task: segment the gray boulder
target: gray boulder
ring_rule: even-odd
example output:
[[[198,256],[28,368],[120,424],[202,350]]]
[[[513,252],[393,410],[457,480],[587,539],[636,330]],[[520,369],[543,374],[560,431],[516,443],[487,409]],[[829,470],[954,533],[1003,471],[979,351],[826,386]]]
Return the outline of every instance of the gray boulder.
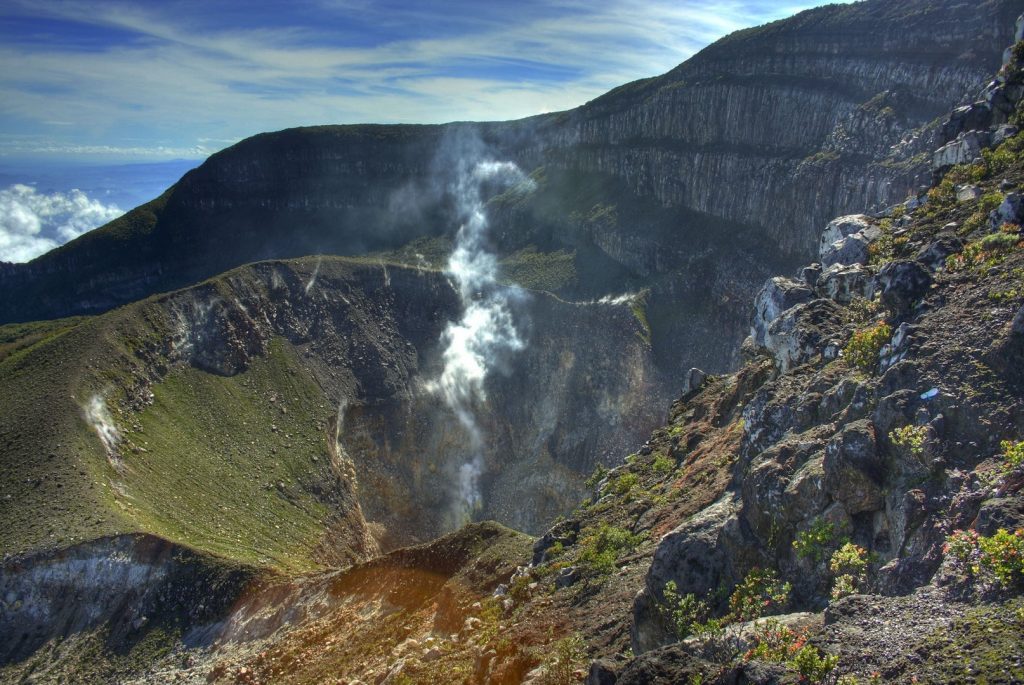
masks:
[[[836,344],[834,339],[843,328],[844,318],[841,308],[830,300],[818,299],[807,303],[797,305],[786,311],[770,325],[764,336],[763,346],[773,358],[780,373],[785,373],[820,356],[829,356],[825,353]]]
[[[965,243],[953,230],[948,231],[944,230],[937,235],[935,239],[923,246],[916,255],[916,261],[920,262],[933,271],[938,271],[945,268],[946,260],[949,256],[962,250]]]
[[[818,291],[822,296],[841,304],[848,304],[854,299],[858,297],[870,300],[874,294],[874,279],[872,274],[859,263],[845,265],[841,264],[834,264],[822,273],[817,282]]]
[[[739,500],[730,494],[722,499],[694,515],[662,538],[657,547],[645,580],[645,587],[634,600],[631,635],[634,652],[639,655],[675,641],[675,637],[661,615],[659,606],[665,587],[670,581],[675,582],[679,596],[691,593],[701,596],[711,595],[723,582],[735,580],[728,575],[732,565],[741,562],[742,552],[737,542],[741,536],[738,514]]]
[[[618,678],[618,669],[615,663],[606,659],[601,659],[591,662],[586,681],[586,685],[615,685]]]
[[[1011,324],[1011,333],[1017,336],[1024,336],[1024,306],[1022,306],[1017,312],[1014,317]]]
[[[987,131],[966,131],[958,135],[956,139],[941,147],[933,153],[932,167],[936,170],[960,164],[969,163],[980,156],[982,150],[990,146],[991,142],[991,134]]]
[[[989,214],[989,224],[994,230],[1006,223],[1020,224],[1024,218],[1024,200],[1020,193],[1012,192],[1007,194],[1002,203],[994,210]]]
[[[927,269],[916,261],[896,260],[885,265],[880,271],[877,277],[877,286],[881,291],[881,302],[898,317],[906,316],[911,310],[915,303],[921,299],[928,291],[932,284],[933,280]]]
[[[954,109],[940,131],[940,140],[945,141],[952,141],[964,131],[987,129],[992,124],[992,109],[988,102],[979,101]]]
[[[755,298],[755,309],[751,332],[755,345],[764,347],[768,329],[771,325],[782,313],[796,305],[811,300],[814,292],[806,285],[794,280],[782,277],[774,277],[767,281]]]
[[[977,185],[965,184],[956,187],[956,197],[958,202],[966,202],[974,200],[980,197],[982,193],[981,189]]]
[[[997,146],[1006,140],[1014,136],[1019,132],[1019,128],[1017,126],[1010,124],[1002,124],[993,131],[991,143],[993,147]]]
[[[828,224],[822,233],[819,244],[819,256],[822,267],[826,268],[834,264],[866,263],[868,259],[868,245],[882,233],[879,229],[871,224],[869,218],[864,215],[850,215],[836,218]]]

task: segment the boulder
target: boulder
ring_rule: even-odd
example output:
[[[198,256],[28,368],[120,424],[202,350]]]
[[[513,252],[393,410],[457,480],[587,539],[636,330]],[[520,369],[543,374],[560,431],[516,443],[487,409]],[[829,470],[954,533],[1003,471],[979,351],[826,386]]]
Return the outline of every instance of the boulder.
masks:
[[[841,304],[848,304],[856,298],[872,299],[874,294],[874,279],[872,274],[859,263],[852,264],[834,264],[822,273],[817,282],[818,291],[822,296]]]
[[[1019,192],[1010,192],[1005,197],[1002,203],[994,210],[989,214],[989,223],[992,228],[996,229],[1005,223],[1020,224],[1024,218],[1024,199]]]
[[[835,219],[827,225],[822,234],[819,245],[819,255],[822,268],[826,268],[834,264],[866,263],[869,257],[868,246],[881,235],[881,230],[872,225],[865,215],[850,215]]]
[[[728,495],[688,519],[661,539],[656,549],[645,580],[645,586],[634,600],[631,636],[634,652],[640,654],[673,642],[675,637],[660,614],[659,606],[665,587],[670,581],[675,582],[679,596],[691,593],[701,596],[711,595],[721,584],[736,580],[729,573],[733,565],[742,563],[743,552],[737,542],[741,537],[738,513],[739,503],[735,495]]]
[[[993,131],[991,144],[994,148],[1006,140],[1016,135],[1020,130],[1017,126],[1009,124],[1002,124]]]
[[[813,287],[816,283],[818,278],[822,272],[822,266],[818,263],[815,263],[801,268],[798,279],[809,286]]]
[[[990,104],[984,101],[978,101],[971,104],[954,109],[949,118],[943,126],[940,133],[940,140],[945,141],[952,141],[965,131],[970,131],[986,129],[992,124],[992,110]]]
[[[702,387],[707,378],[707,374],[700,369],[696,368],[691,368],[687,373],[684,379],[682,395],[688,395],[697,391]]]
[[[983,194],[981,190],[977,185],[964,184],[956,187],[956,197],[958,202],[966,202],[975,200]]]
[[[877,277],[877,285],[881,292],[882,304],[891,310],[898,317],[906,316],[911,310],[915,303],[927,293],[933,281],[926,268],[916,261],[902,260],[896,260],[885,265],[880,271]]]
[[[981,155],[981,151],[991,145],[991,134],[987,131],[972,130],[960,133],[956,139],[941,147],[933,153],[932,167],[936,170],[960,164],[970,163]]]
[[[828,503],[828,496],[824,484],[824,457],[822,453],[810,459],[798,469],[786,486],[783,496],[784,509],[787,515],[791,520],[796,521],[809,519],[825,508]]]
[[[1018,310],[1013,319],[1011,325],[1011,333],[1016,336],[1020,337],[1024,337],[1024,304]]]
[[[884,478],[884,465],[878,453],[874,427],[870,421],[862,420],[847,425],[844,430],[826,445],[823,464],[824,476],[824,487],[835,500],[842,503],[847,513],[852,515],[862,512],[877,511],[885,505],[882,485]]]
[[[862,214],[841,216],[834,219],[827,224],[820,237],[819,248],[819,253],[823,251],[828,246],[837,241],[866,229],[871,226],[870,218]]]
[[[838,349],[834,338],[840,334],[844,325],[844,314],[840,306],[828,299],[818,299],[807,303],[798,305],[786,311],[770,325],[764,337],[763,346],[773,358],[780,373],[787,374],[791,369],[823,356],[830,346]]]
[[[768,328],[784,312],[796,305],[811,300],[813,296],[813,292],[807,285],[791,279],[782,277],[775,277],[768,280],[758,293],[755,299],[755,309],[751,332],[755,345],[764,346]]]
[[[933,271],[939,271],[944,269],[948,257],[961,251],[966,243],[952,230],[948,231],[943,230],[935,238],[920,249],[915,258],[919,262],[923,264]]]
[[[618,669],[613,661],[605,659],[601,659],[591,662],[586,681],[586,685],[615,685],[618,678]]]

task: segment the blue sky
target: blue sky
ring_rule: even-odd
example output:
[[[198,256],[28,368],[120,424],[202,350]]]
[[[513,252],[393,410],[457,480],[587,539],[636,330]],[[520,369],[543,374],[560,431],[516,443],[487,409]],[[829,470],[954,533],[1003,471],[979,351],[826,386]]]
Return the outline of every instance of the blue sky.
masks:
[[[733,30],[787,16],[819,2],[752,0],[564,0],[532,1],[296,0],[292,2],[190,0],[94,1],[4,0],[0,5],[0,160],[47,159],[63,163],[197,159],[256,132],[311,124],[373,122],[423,122],[507,119],[574,107],[624,82],[665,72],[707,44]]]

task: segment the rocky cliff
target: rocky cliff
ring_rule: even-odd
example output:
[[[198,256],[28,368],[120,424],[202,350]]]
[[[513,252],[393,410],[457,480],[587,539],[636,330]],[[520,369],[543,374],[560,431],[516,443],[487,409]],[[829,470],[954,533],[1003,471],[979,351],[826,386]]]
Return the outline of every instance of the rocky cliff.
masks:
[[[353,254],[396,247],[416,237],[453,233],[455,227],[447,184],[456,159],[486,156],[513,159],[545,180],[538,195],[504,213],[495,236],[505,253],[525,247],[574,250],[578,279],[564,290],[577,297],[650,286],[655,348],[663,365],[680,372],[694,362],[720,370],[733,363],[743,327],[742,305],[766,276],[796,264],[813,250],[816,227],[835,214],[884,206],[903,199],[927,169],[920,155],[932,140],[928,124],[993,73],[1021,5],[1014,0],[991,0],[978,4],[919,0],[908,3],[871,2],[821,8],[781,22],[728,36],[663,76],[626,85],[576,110],[507,123],[474,125],[321,127],[258,135],[216,155],[151,204],[28,265],[4,265],[0,320],[25,320],[103,310],[157,291],[182,286],[248,261],[313,253]],[[727,345],[700,345],[706,331],[726,331]],[[691,351],[679,362],[673,339]]]
[[[0,361],[0,373],[10,398],[0,413],[5,489],[14,496],[0,500],[6,527],[3,537],[4,554],[56,547],[96,536],[142,531],[258,565],[294,569],[366,558],[379,548],[432,538],[482,516],[535,532],[580,499],[586,475],[641,440],[657,421],[667,394],[667,380],[653,365],[641,322],[628,303],[568,303],[544,294],[519,293],[514,307],[523,349],[486,378],[487,401],[474,410],[481,444],[475,444],[451,407],[425,387],[442,373],[443,331],[462,311],[456,291],[442,272],[328,258],[253,264],[191,288],[154,298],[84,322],[70,321],[39,334]]]

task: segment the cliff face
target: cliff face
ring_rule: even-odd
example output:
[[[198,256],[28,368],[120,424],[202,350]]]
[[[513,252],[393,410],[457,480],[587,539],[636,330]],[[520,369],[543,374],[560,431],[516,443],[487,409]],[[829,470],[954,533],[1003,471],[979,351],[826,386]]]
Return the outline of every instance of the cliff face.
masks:
[[[450,234],[457,226],[447,185],[458,159],[509,158],[547,178],[548,190],[502,215],[495,227],[495,238],[508,253],[525,246],[574,250],[579,279],[564,290],[576,297],[650,286],[655,348],[663,365],[682,370],[695,363],[720,369],[734,363],[745,317],[741,306],[764,278],[809,256],[819,225],[836,214],[893,204],[919,184],[931,130],[917,131],[969,92],[976,91],[999,64],[1000,46],[1009,43],[1013,17],[1023,8],[1018,0],[992,0],[979,4],[923,1],[903,3],[870,2],[816,9],[778,23],[728,36],[661,77],[626,85],[576,110],[513,122],[480,125],[319,127],[256,136],[214,156],[186,176],[161,199],[28,265],[7,265],[0,273],[0,320],[24,320],[103,310],[157,291],[179,287],[251,260],[316,253],[354,254],[397,247],[418,236]],[[712,330],[727,330],[727,343],[704,350],[699,342]],[[709,293],[720,302],[715,312],[704,312],[689,292]],[[683,360],[665,345],[681,338],[693,352]],[[737,274],[708,282],[709,275],[739,263]]]
[[[474,434],[428,385],[443,373],[443,331],[462,314],[456,290],[441,272],[326,258],[253,264],[207,282],[55,330],[0,362],[0,381],[11,394],[0,413],[5,484],[17,497],[0,499],[0,511],[8,525],[2,536],[4,554],[56,547],[84,538],[140,531],[247,562],[291,569],[363,559],[386,547],[437,537],[473,519],[490,518],[534,532],[582,498],[587,474],[638,444],[658,421],[670,384],[653,364],[642,324],[628,303],[569,303],[544,294],[519,293],[513,314],[524,347],[486,374],[481,400],[473,404]]]

